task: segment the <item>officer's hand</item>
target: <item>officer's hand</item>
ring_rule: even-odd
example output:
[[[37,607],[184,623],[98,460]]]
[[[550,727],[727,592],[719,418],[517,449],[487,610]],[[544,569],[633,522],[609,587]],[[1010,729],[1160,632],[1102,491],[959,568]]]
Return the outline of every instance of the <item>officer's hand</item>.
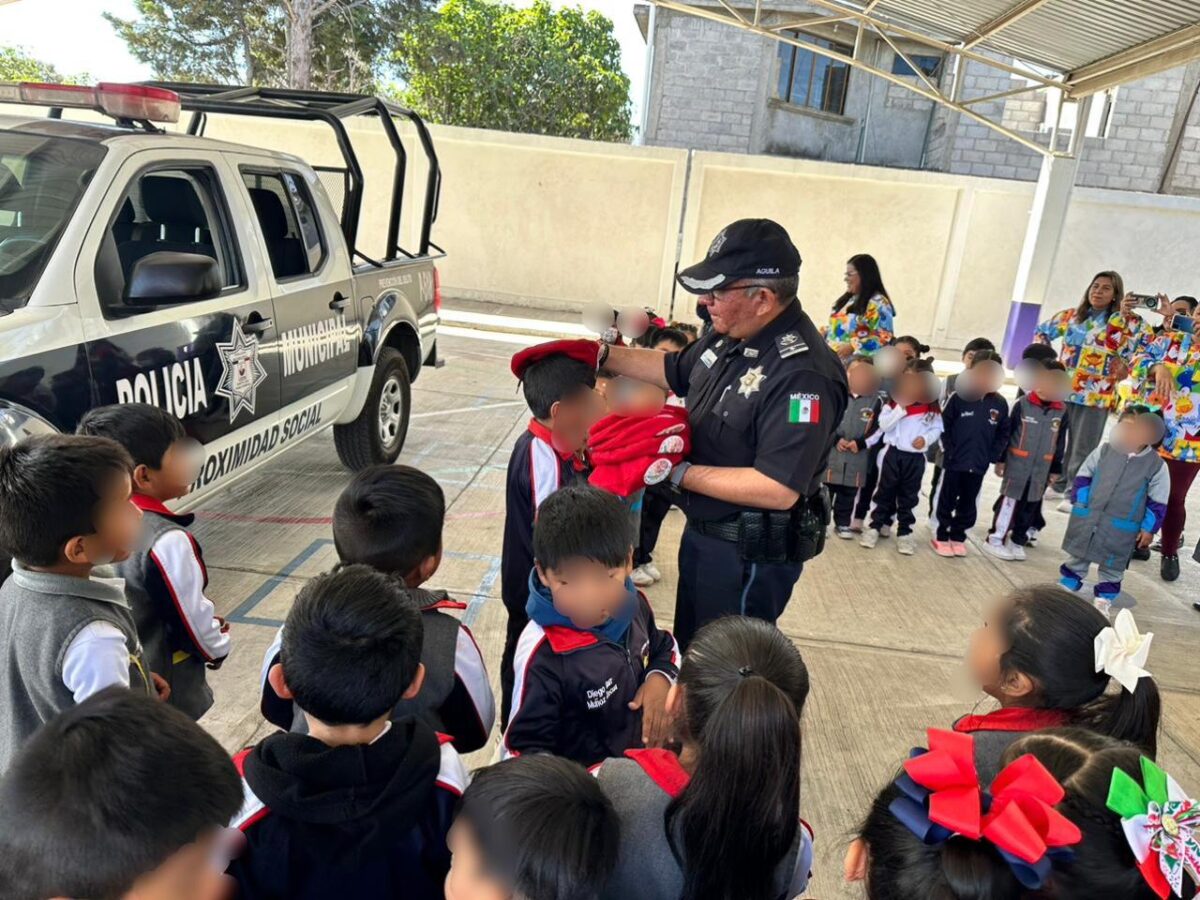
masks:
[[[1140,549],[1145,549],[1149,547],[1153,540],[1153,536],[1150,532],[1144,531],[1139,531],[1137,538],[1136,546]]]
[[[995,474],[999,477],[1004,477],[1006,467],[1006,463],[997,463],[994,468]]]
[[[171,694],[171,688],[169,684],[163,677],[151,671],[150,675],[158,700],[164,702],[168,700]]]
[[[630,710],[643,710],[642,729],[642,740],[646,747],[662,747],[669,741],[672,723],[671,718],[666,709],[666,699],[671,685],[668,679],[662,673],[654,672],[648,676],[629,705]]]
[[[920,450],[924,448],[926,444],[925,439],[919,436],[913,439],[913,446],[915,450]]]

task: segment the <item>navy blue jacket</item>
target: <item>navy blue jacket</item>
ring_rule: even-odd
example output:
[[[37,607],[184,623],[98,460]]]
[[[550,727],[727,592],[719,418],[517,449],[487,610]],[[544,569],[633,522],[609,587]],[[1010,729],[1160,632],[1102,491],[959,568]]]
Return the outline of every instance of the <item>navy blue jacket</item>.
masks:
[[[942,412],[943,430],[941,441],[943,452],[943,468],[950,471],[985,473],[990,465],[1004,461],[1008,439],[1009,408],[1006,400],[998,394],[992,393],[975,400],[969,400],[954,392],[947,400]]]
[[[560,453],[553,447],[549,430],[535,420],[531,420],[527,430],[516,439],[508,464],[505,504],[505,518],[501,562],[501,596],[506,609],[523,610],[528,598],[528,578],[534,563],[532,536],[538,507],[549,495],[577,478],[574,458]]]
[[[659,671],[673,683],[678,674],[679,650],[672,633],[658,629],[647,599],[638,592],[633,616],[621,642],[607,640],[594,631],[557,624],[541,624],[534,614],[520,637],[514,661],[515,680],[509,724],[502,741],[502,758],[545,751],[590,766],[641,746],[642,713],[627,707],[650,673]],[[535,577],[530,580],[533,590],[549,594]]]

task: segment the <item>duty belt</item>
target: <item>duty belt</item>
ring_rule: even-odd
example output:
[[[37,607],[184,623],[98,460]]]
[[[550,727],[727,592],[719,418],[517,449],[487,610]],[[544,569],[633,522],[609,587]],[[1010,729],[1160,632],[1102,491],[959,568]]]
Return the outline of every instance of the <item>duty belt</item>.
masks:
[[[805,562],[820,554],[824,547],[825,530],[829,521],[829,507],[827,495],[823,489],[787,511],[772,511],[752,510],[743,512],[732,518],[689,521],[689,526],[701,535],[736,544],[743,560],[753,562]]]

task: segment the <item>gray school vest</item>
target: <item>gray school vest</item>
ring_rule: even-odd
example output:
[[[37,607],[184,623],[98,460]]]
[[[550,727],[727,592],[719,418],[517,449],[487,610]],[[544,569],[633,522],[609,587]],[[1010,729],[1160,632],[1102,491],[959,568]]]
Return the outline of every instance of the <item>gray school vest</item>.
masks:
[[[87,579],[30,571],[14,563],[13,572],[0,589],[0,775],[8,766],[20,748],[41,725],[74,704],[74,696],[63,682],[63,664],[68,646],[87,625],[94,622],[108,622],[124,634],[129,655],[131,688],[148,692],[152,691],[133,619],[119,579]]]
[[[598,784],[613,804],[620,822],[620,848],[617,866],[600,900],[678,900],[683,890],[683,873],[672,852],[665,830],[665,814],[671,799],[665,791],[655,784],[637,763],[629,759],[608,759],[597,771]],[[777,868],[778,897],[791,897],[788,891],[793,879],[802,845],[808,835],[800,825],[793,847]]]
[[[213,692],[207,683],[205,660],[196,651],[187,637],[178,632],[182,625],[177,611],[163,607],[164,598],[155,598],[148,588],[151,565],[150,551],[160,538],[173,531],[187,531],[182,525],[154,512],[145,512],[137,549],[128,559],[118,565],[118,572],[126,580],[126,593],[144,650],[144,656],[149,670],[162,676],[171,685],[170,703],[197,721],[214,703]]]
[[[869,466],[870,454],[865,447],[857,453],[839,450],[835,447],[830,452],[825,481],[830,484],[855,487],[861,486],[865,480]],[[874,419],[873,409],[878,397],[871,395],[859,397],[850,397],[844,414],[837,430],[837,437],[848,440],[863,438]]]
[[[1088,505],[1074,505],[1063,542],[1063,549],[1073,557],[1090,561],[1108,568],[1124,570],[1129,563],[1147,506],[1148,483],[1165,464],[1154,450],[1133,457],[1120,453],[1107,443],[1102,445],[1089,492]]]
[[[1045,410],[1023,396],[1017,403],[1020,419],[1019,426],[1010,437],[1001,489],[1003,496],[1018,500],[1035,501],[1040,500],[1048,485],[1056,444],[1066,411],[1062,409]]]
[[[393,718],[418,717],[440,732],[447,731],[437,711],[447,702],[455,686],[457,644],[460,622],[455,618],[430,606],[450,597],[443,591],[433,592],[418,588],[408,590],[422,609],[423,638],[421,660],[425,668],[425,679],[417,696],[408,700],[401,699],[394,709]],[[299,707],[293,704],[293,721],[290,732],[308,734],[307,721]]]

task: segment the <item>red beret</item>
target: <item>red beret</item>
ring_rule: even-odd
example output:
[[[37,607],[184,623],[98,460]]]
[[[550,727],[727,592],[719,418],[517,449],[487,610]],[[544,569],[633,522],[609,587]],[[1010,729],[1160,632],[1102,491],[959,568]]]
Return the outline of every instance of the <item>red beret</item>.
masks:
[[[511,370],[518,379],[522,378],[529,365],[555,355],[563,355],[595,368],[598,360],[600,345],[596,340],[572,339],[552,341],[528,347],[513,355],[511,362]]]

